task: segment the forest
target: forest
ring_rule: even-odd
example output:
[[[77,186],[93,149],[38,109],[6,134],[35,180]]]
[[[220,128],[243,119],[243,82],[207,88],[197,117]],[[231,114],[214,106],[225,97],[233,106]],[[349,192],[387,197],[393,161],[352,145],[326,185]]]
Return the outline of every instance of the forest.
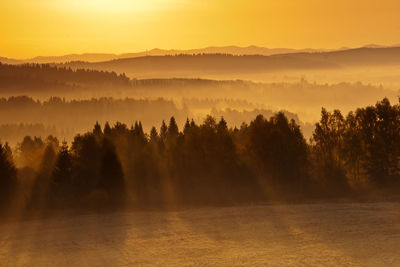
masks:
[[[250,80],[238,80],[237,76],[218,78],[220,80],[213,80],[209,78],[159,78],[139,79],[135,76],[127,77],[124,73],[118,74],[113,72],[83,69],[74,69],[46,64],[9,65],[0,63],[0,97],[13,97],[25,95],[42,101],[59,96],[68,100],[88,100],[92,98],[133,98],[138,99],[149,98],[153,99],[162,98],[178,102],[184,99],[196,98],[221,99],[229,98],[235,100],[245,101],[264,108],[278,107],[298,114],[303,120],[314,121],[318,118],[321,105],[330,109],[338,108],[347,112],[361,106],[373,104],[376,100],[386,97],[392,101],[396,101],[398,93],[397,78],[387,78],[382,86],[383,79],[372,83],[358,82],[361,77],[358,73],[351,82],[344,82],[342,75],[340,80],[315,82],[326,76],[322,74],[317,77],[311,76],[313,82],[309,81],[303,72],[293,75],[287,74],[283,80],[279,80],[279,74],[270,82],[260,82],[260,79]],[[237,109],[237,103],[231,103],[230,108]],[[370,77],[376,71],[369,71],[366,76]]]
[[[372,48],[362,47],[364,48],[349,49],[325,52],[299,53],[283,53],[269,56],[253,54],[254,55],[243,54],[237,55],[222,53],[206,53],[190,54],[186,53],[171,55],[134,57],[117,59],[103,62],[70,62],[59,65],[75,68],[84,68],[104,70],[138,74],[141,73],[168,72],[176,70],[193,73],[205,73],[210,74],[218,72],[223,73],[275,72],[282,71],[316,69],[337,69],[349,67],[394,65],[398,65],[399,55],[399,47]]]
[[[26,136],[14,152],[6,142],[0,146],[0,181],[2,210],[24,210],[27,214],[61,209],[99,209],[125,207],[142,208],[172,208],[196,205],[226,205],[276,200],[291,201],[318,199],[355,198],[376,196],[396,196],[400,187],[400,104],[390,104],[389,99],[383,99],[374,105],[351,111],[345,116],[338,109],[330,112],[322,108],[320,120],[316,123],[311,140],[306,140],[298,124],[279,112],[269,118],[258,115],[248,124],[244,123],[239,127],[228,127],[224,118],[217,120],[210,115],[200,124],[188,119],[181,130],[172,116],[168,122],[163,122],[160,128],[153,127],[149,133],[145,132],[139,120],[131,128],[122,123],[100,125],[96,122],[92,131],[76,135],[71,145],[50,135],[47,139]],[[14,164],[20,161],[19,168]]]
[[[72,83],[87,83],[98,84],[102,83],[118,85],[128,85],[130,79],[123,74],[118,75],[114,72],[110,72],[82,69],[73,70],[70,68],[57,68],[47,64],[28,64],[16,65],[2,64],[0,61],[0,87],[16,87],[20,85],[32,87],[43,86],[43,84],[47,84],[48,86]]]
[[[12,147],[26,135],[39,136],[45,137],[49,135],[53,135],[71,142],[76,134],[85,132],[90,129],[97,120],[101,125],[107,121],[112,124],[118,121],[130,125],[136,120],[141,120],[145,131],[149,131],[153,125],[159,125],[162,121],[174,116],[179,127],[183,127],[187,117],[191,118],[200,123],[207,113],[218,118],[225,117],[229,122],[229,126],[240,126],[242,122],[249,123],[256,115],[261,114],[269,118],[275,111],[271,109],[261,108],[245,101],[229,99],[202,99],[194,98],[177,101],[168,100],[163,98],[145,99],[125,98],[121,99],[113,98],[95,98],[84,100],[68,100],[58,97],[52,97],[43,101],[24,96],[16,97],[0,98],[0,140],[7,140]],[[285,115],[299,123],[303,126],[297,115],[284,110]],[[310,127],[306,129],[309,137]]]

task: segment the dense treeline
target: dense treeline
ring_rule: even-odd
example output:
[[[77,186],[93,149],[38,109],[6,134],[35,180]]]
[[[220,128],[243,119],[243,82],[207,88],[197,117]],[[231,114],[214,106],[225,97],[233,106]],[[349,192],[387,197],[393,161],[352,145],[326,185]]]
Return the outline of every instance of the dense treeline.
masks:
[[[344,117],[339,110],[335,110],[331,113],[323,109],[320,122],[316,126],[312,139],[313,149],[313,154],[316,158],[315,162],[325,178],[332,176],[336,178],[336,182],[343,183],[350,181],[354,183],[369,181],[377,185],[387,186],[391,186],[400,182],[400,104],[392,105],[387,99],[383,99],[374,106],[369,106],[365,108],[360,108]]]
[[[30,64],[14,65],[2,64],[0,61],[0,88],[10,87],[14,88],[19,86],[32,87],[32,88],[41,87],[45,85],[50,86],[56,86],[74,83],[102,84],[102,83],[114,85],[129,85],[130,79],[123,74],[119,75],[114,72],[107,72],[94,70],[80,69],[72,70],[71,68],[50,66],[49,64]]]
[[[51,135],[71,141],[76,134],[88,131],[97,120],[101,125],[107,121],[111,123],[118,121],[128,124],[135,120],[143,122],[143,127],[147,133],[152,126],[161,124],[162,120],[168,120],[171,116],[175,117],[179,126],[183,126],[187,117],[193,117],[196,122],[201,122],[206,114],[210,114],[218,118],[226,117],[232,126],[239,126],[243,122],[247,123],[260,113],[269,118],[275,111],[268,109],[260,109],[254,110],[253,106],[243,101],[228,99],[184,99],[181,103],[165,99],[141,99],[125,98],[121,99],[109,98],[95,98],[84,100],[67,100],[63,98],[55,97],[42,101],[25,96],[17,96],[19,97],[0,98],[0,140],[6,140],[13,146],[26,135],[45,137]],[[290,119],[294,119],[299,123],[298,115],[285,111],[285,115]],[[250,111],[239,111],[228,107],[245,108]]]
[[[304,78],[300,80],[297,78],[291,82],[260,83],[238,80],[226,80],[222,81],[198,79],[159,79],[137,80],[133,90],[136,96],[145,97],[160,97],[177,99],[182,98],[189,104],[197,105],[196,101],[188,101],[187,99],[193,98],[206,97],[209,99],[224,99],[227,95],[232,99],[240,99],[252,104],[256,108],[262,107],[272,109],[276,107],[289,110],[298,114],[303,120],[314,121],[318,119],[321,106],[324,106],[330,109],[338,108],[346,112],[356,109],[357,107],[369,105],[375,103],[376,99],[381,99],[385,97],[392,101],[396,101],[399,91],[397,90],[389,90],[385,87],[359,82],[322,83],[310,82]],[[244,104],[236,103],[239,105],[227,106],[231,108],[236,108]]]
[[[129,75],[140,76],[149,75],[149,73],[159,73],[159,77],[168,73],[172,73],[171,77],[179,77],[179,74],[183,75],[188,74],[192,77],[196,77],[203,74],[207,76],[219,74],[245,73],[268,73],[282,71],[287,72],[293,70],[305,71],[308,70],[339,70],[342,68],[381,66],[398,65],[400,47],[394,47],[390,48],[364,48],[318,53],[308,53],[280,54],[268,56],[258,55],[237,55],[218,53],[183,54],[159,56],[147,56],[132,58],[127,58],[119,59],[103,62],[90,63],[86,62],[71,62],[63,65],[74,67],[107,70],[111,70],[128,73]]]
[[[164,119],[174,116],[183,123],[186,117],[191,116],[190,112],[186,107],[179,108],[172,100],[160,99],[140,99],[126,98],[122,99],[106,98],[95,98],[84,100],[67,100],[64,98],[52,97],[47,100],[41,101],[25,96],[17,96],[19,97],[0,98],[0,124],[5,124],[24,123],[22,124],[40,123],[49,126],[54,126],[61,131],[67,129],[71,132],[79,132],[86,131],[92,127],[93,123],[97,120],[103,124],[107,121],[112,122],[119,120],[125,122],[129,122],[133,120],[140,120],[146,122],[145,129],[150,129],[152,125],[159,124]],[[5,138],[0,131],[0,137]]]
[[[231,80],[227,77],[220,80],[181,78],[151,79],[136,79],[110,72],[80,69],[75,70],[59,66],[41,65],[8,65],[0,63],[0,96],[6,97],[18,95],[27,95],[42,99],[47,99],[53,96],[61,95],[69,99],[82,99],[108,97],[121,98],[160,98],[173,99],[178,101],[184,98],[195,98],[222,99],[228,96],[232,99],[240,99],[249,103],[231,103],[230,108],[237,108],[241,106],[251,104],[257,107],[263,107],[267,102],[268,108],[274,106],[290,110],[299,114],[304,119],[316,121],[321,105],[330,108],[338,108],[347,111],[373,103],[378,99],[386,97],[393,101],[397,98],[398,92],[374,85],[364,84],[360,82],[354,83],[345,82],[328,84],[322,83],[311,83],[304,79],[299,82],[299,76],[293,76],[290,83],[283,82],[271,83],[261,83],[239,80]],[[196,101],[188,101],[194,105]],[[143,123],[149,123],[144,118]],[[157,76],[156,72],[152,77]]]
[[[260,115],[248,124],[244,124],[239,128],[228,128],[225,119],[216,120],[209,115],[200,126],[189,119],[181,131],[173,116],[167,125],[164,121],[158,131],[154,126],[147,135],[139,121],[129,129],[125,124],[117,123],[111,127],[107,122],[102,128],[98,123],[91,132],[76,136],[70,147],[64,141],[61,145],[55,137],[50,136],[46,139],[25,137],[19,146],[18,152],[13,155],[8,144],[0,145],[0,163],[2,199],[3,204],[15,196],[27,211],[41,209],[75,207],[107,207],[128,205],[136,207],[173,207],[181,205],[209,205],[261,201],[276,199],[300,199],[358,196],[372,190],[397,193],[400,185],[400,104],[392,105],[385,99],[372,106],[358,109],[344,117],[338,109],[330,113],[323,108],[320,121],[316,124],[311,143],[306,142],[301,130],[294,120],[289,121],[283,113],[278,113],[268,119]],[[17,172],[13,163],[16,158],[24,164]]]
[[[295,121],[289,122],[283,114],[279,113],[268,121],[259,115],[249,126],[243,125],[241,129],[228,129],[225,119],[217,121],[209,115],[201,126],[190,120],[180,132],[173,116],[168,124],[163,123],[159,131],[153,128],[149,135],[145,134],[140,122],[130,129],[125,124],[117,123],[111,128],[107,123],[103,129],[97,123],[92,132],[76,136],[70,148],[64,143],[60,146],[58,140],[51,136],[45,141],[39,138],[26,137],[19,146],[19,151],[15,156],[25,167],[20,170],[20,181],[22,190],[31,192],[27,202],[28,208],[59,206],[106,205],[127,203],[138,207],[151,206],[227,203],[263,199],[267,184],[282,185],[278,180],[285,179],[284,184],[294,183],[300,185],[302,180],[306,178],[307,145]],[[286,141],[294,145],[290,149],[302,151],[287,158],[278,150]],[[292,164],[294,168],[283,170],[270,162],[276,157],[283,160],[282,164]],[[280,142],[270,142],[276,134],[281,136]],[[4,161],[13,166],[10,155]],[[266,156],[264,149],[275,152]],[[265,134],[267,139],[259,138]],[[267,176],[274,172],[274,177]],[[26,181],[33,182],[29,186]]]

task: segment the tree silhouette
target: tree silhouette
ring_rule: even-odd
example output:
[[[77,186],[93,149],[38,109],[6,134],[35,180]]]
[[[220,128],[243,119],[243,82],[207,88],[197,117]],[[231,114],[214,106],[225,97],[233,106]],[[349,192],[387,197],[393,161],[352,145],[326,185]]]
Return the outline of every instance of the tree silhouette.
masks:
[[[160,136],[163,141],[165,141],[165,140],[167,136],[168,127],[167,126],[164,120],[163,119],[162,124],[160,128]]]
[[[339,197],[357,195],[379,188],[382,193],[397,193],[400,186],[400,104],[392,105],[386,98],[372,106],[360,108],[344,117],[339,110],[329,111],[322,109],[320,121],[316,125],[310,143],[306,142],[299,125],[281,112],[267,118],[260,114],[248,124],[244,123],[238,128],[230,128],[223,116],[219,121],[208,115],[201,124],[187,118],[181,133],[174,117],[170,119],[168,126],[163,121],[159,134],[154,126],[148,134],[144,132],[141,121],[136,121],[129,129],[125,123],[117,122],[112,126],[106,123],[103,132],[97,122],[93,130],[76,136],[70,148],[65,141],[59,148],[58,140],[50,135],[44,142],[40,137],[25,137],[18,147],[17,160],[23,166],[18,172],[18,188],[17,174],[11,149],[8,145],[0,145],[0,176],[1,204],[5,205],[8,197],[17,196],[28,201],[28,208],[36,209],[61,208],[89,208],[94,204],[100,207],[116,207],[128,204],[138,208],[174,205],[209,205],[261,201],[272,199],[287,199]],[[32,195],[26,199],[27,188],[32,188]]]
[[[109,195],[113,201],[122,201],[124,194],[124,176],[121,164],[115,150],[114,146],[108,139],[104,139],[102,147],[102,156],[100,168],[100,178],[98,184],[98,188],[105,190]]]
[[[103,133],[100,125],[97,121],[93,129],[93,134],[98,138],[102,137]]]
[[[64,141],[57,156],[57,157],[51,178],[51,193],[54,199],[61,199],[61,201],[65,201],[73,197],[73,191],[72,170],[73,166],[72,157],[70,153],[69,148],[66,142]]]
[[[9,199],[15,192],[17,184],[17,171],[12,160],[12,155],[10,155],[10,151],[7,147],[7,145],[0,144],[0,208],[4,208],[3,205],[6,204]]]
[[[171,140],[171,141],[176,139],[178,137],[179,133],[179,131],[178,126],[174,117],[171,117],[170,120],[167,131],[167,139]]]
[[[315,163],[319,176],[325,178],[324,184],[333,191],[340,191],[347,188],[347,179],[345,173],[342,149],[343,147],[343,138],[345,131],[345,122],[343,117],[339,110],[336,110],[332,113],[328,112],[323,108],[321,112],[321,120],[316,124],[312,139],[315,158],[313,162]]]

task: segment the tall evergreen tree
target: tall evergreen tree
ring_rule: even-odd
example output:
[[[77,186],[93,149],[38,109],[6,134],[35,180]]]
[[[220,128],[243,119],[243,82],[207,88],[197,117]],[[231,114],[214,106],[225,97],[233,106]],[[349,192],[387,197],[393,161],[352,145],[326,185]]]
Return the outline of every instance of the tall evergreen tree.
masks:
[[[102,130],[102,129],[99,123],[97,121],[96,123],[93,130],[93,134],[97,137],[101,137],[103,133]]]
[[[64,141],[58,154],[52,175],[51,188],[51,192],[54,198],[59,199],[74,198],[73,194],[72,189],[73,191],[72,170],[73,166],[72,165],[72,159],[67,142]]]
[[[163,119],[162,124],[160,128],[160,137],[164,142],[167,136],[168,127],[167,126],[164,120]]]
[[[177,138],[179,134],[179,131],[178,126],[174,117],[172,116],[169,123],[167,133],[167,137],[169,140],[173,140]]]

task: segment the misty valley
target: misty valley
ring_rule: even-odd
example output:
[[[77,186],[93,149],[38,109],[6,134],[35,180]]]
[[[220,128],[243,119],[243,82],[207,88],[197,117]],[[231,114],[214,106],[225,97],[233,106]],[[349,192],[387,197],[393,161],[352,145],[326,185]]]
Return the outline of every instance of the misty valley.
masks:
[[[187,52],[153,50],[146,54],[91,54],[18,60],[0,58],[0,234],[0,262],[8,266],[52,266],[77,265],[82,266],[113,265],[172,265],[265,265],[267,259],[272,266],[287,265],[353,265],[372,266],[400,264],[400,259],[394,249],[399,241],[400,152],[399,47],[389,47],[330,50],[269,50],[253,47],[243,48],[225,47]],[[377,252],[373,258],[365,259],[365,253]],[[373,239],[374,247],[365,247],[369,239]]]

